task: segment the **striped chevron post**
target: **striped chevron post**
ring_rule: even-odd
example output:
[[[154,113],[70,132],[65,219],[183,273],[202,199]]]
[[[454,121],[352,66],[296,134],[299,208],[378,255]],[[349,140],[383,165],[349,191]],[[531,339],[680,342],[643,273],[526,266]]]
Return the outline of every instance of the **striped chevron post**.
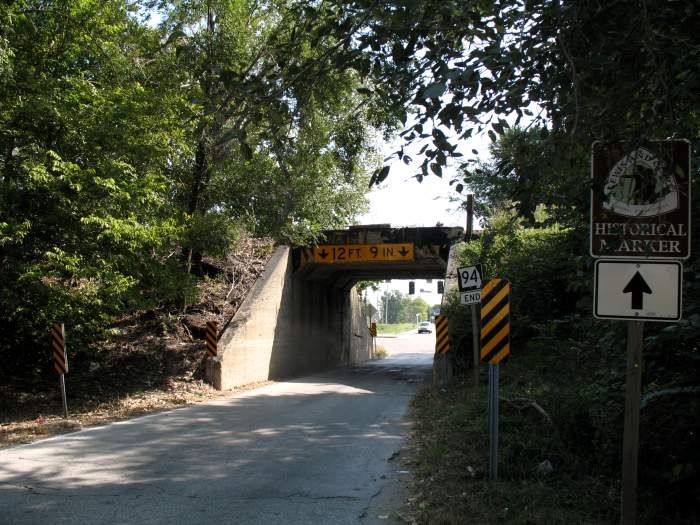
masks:
[[[68,371],[68,367],[65,344],[65,338],[64,323],[52,325],[51,334],[51,343],[52,349],[53,367],[56,373],[60,375],[66,374]]]
[[[217,327],[217,323],[213,321],[206,322],[205,339],[205,346],[207,353],[210,357],[215,357],[218,352]]]
[[[510,287],[509,280],[496,278],[490,281],[482,288],[481,295],[481,362],[494,365],[499,363],[510,354],[509,338],[510,326],[510,318],[509,297]]]
[[[489,428],[489,479],[493,481],[498,480],[499,404],[499,363],[510,354],[509,336],[510,328],[510,311],[509,302],[510,284],[507,279],[495,278],[484,285],[481,291],[481,362],[489,364],[488,420]]]
[[[64,418],[68,419],[67,401],[65,383],[65,375],[68,371],[68,366],[65,339],[65,328],[63,323],[53,325],[51,332],[51,343],[53,366],[54,370],[59,376],[59,380],[63,406]]]
[[[444,315],[438,315],[435,320],[436,332],[436,354],[445,354],[449,352],[449,344],[448,321],[448,317]]]

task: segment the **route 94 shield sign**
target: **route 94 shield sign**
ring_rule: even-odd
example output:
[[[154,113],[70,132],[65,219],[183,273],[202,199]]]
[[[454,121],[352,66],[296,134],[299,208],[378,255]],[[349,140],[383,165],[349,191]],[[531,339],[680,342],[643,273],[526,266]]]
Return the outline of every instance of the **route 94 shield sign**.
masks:
[[[467,267],[462,267],[458,268],[458,283],[459,291],[462,292],[477,290],[481,289],[483,274],[483,268],[481,264],[476,264],[478,265]]]

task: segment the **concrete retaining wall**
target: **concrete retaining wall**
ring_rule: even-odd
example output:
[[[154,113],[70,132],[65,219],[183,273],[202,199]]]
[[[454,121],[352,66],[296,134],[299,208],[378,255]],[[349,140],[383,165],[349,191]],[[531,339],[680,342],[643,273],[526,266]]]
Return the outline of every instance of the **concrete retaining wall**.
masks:
[[[371,342],[366,321],[360,310],[358,297],[354,289],[349,292],[333,287],[300,279],[293,274],[290,248],[280,246],[273,254],[263,273],[219,339],[219,356],[207,361],[207,374],[216,389],[228,389],[253,382],[287,377],[320,371],[339,364],[357,362],[371,358]]]

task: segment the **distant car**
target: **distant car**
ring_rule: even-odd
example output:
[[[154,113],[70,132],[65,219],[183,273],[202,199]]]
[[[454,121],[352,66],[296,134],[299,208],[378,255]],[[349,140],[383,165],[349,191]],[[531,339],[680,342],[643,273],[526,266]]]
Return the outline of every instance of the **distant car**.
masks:
[[[418,332],[419,334],[424,333],[432,333],[432,326],[430,322],[424,321],[425,322],[420,322],[418,326]]]

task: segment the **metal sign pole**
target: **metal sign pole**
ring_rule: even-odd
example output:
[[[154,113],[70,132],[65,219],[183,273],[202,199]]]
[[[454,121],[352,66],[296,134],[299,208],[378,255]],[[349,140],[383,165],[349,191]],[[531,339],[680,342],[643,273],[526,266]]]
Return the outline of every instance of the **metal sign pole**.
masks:
[[[473,338],[473,379],[475,387],[478,386],[479,380],[480,349],[480,316],[478,310],[477,304],[471,304],[471,315]]]
[[[67,405],[66,390],[65,383],[64,374],[60,374],[59,379],[60,377],[60,385],[62,397],[63,411],[64,415],[64,419],[68,419],[68,412]]]
[[[372,316],[370,314],[370,334],[372,338],[371,346],[372,356],[373,360],[377,355],[376,340],[376,326],[374,323]]]
[[[489,365],[489,429],[490,441],[489,464],[489,479],[493,481],[497,480],[498,474],[498,422],[499,412],[498,408],[499,400],[499,364]]]
[[[626,394],[624,424],[623,453],[621,502],[621,510],[620,525],[634,525],[636,521],[636,500],[638,469],[639,431],[641,384],[643,338],[643,321],[629,321],[628,326],[626,383]]]
[[[477,319],[478,312],[477,305],[472,303],[471,308],[472,325],[473,337],[473,363],[474,367],[473,372],[473,377],[474,385],[478,386],[479,376],[480,348],[480,325],[478,317]],[[470,242],[473,234],[474,194],[467,194],[467,226],[465,234],[465,242]]]
[[[68,415],[67,400],[65,382],[65,372],[60,375],[60,381],[62,396],[63,407],[64,415],[64,419],[68,419]],[[65,340],[65,328],[64,323],[61,323],[61,331],[63,335],[64,344],[63,345],[63,350],[64,360],[66,364],[66,370],[67,368],[67,346]]]

